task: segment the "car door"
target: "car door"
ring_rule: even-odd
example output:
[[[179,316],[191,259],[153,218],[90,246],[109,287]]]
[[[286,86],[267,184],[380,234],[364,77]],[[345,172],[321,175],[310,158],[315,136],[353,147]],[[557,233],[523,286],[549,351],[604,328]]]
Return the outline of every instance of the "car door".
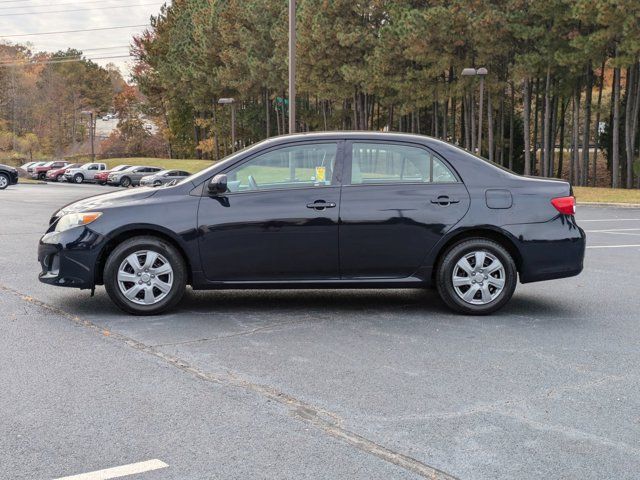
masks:
[[[228,192],[211,197],[205,192],[200,202],[198,214],[199,244],[203,270],[207,279],[214,281],[245,281],[264,282],[339,279],[338,225],[340,190],[337,178],[342,149],[339,141],[324,141],[282,145],[259,152],[224,171],[228,179]]]
[[[469,195],[452,168],[442,159],[420,145],[394,142],[351,141],[345,147],[345,170],[342,191],[339,233],[341,273],[342,279],[406,278],[416,273],[428,253],[443,235],[464,216],[469,207]]]

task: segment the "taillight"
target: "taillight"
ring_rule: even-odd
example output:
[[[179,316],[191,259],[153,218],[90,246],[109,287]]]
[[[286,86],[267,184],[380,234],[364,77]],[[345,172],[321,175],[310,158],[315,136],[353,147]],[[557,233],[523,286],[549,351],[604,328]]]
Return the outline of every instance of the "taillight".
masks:
[[[576,206],[575,197],[571,196],[561,197],[555,198],[551,200],[552,205],[554,206],[559,213],[569,215],[574,215],[576,211]]]

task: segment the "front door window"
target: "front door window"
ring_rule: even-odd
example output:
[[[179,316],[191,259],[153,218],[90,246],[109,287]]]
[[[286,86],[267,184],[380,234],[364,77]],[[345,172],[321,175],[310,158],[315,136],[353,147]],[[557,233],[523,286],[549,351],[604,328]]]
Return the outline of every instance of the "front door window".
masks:
[[[331,185],[332,181],[337,151],[337,143],[323,143],[292,146],[267,152],[252,159],[227,173],[228,181],[229,192],[244,192],[283,189],[323,187]]]

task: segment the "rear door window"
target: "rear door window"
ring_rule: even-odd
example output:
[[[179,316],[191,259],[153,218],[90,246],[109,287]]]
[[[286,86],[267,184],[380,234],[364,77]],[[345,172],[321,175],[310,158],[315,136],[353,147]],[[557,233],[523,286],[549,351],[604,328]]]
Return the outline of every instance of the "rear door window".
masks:
[[[351,185],[376,184],[419,183],[456,183],[457,179],[448,167],[436,156],[424,149],[407,145],[387,143],[366,143],[354,142],[352,147],[351,180]]]

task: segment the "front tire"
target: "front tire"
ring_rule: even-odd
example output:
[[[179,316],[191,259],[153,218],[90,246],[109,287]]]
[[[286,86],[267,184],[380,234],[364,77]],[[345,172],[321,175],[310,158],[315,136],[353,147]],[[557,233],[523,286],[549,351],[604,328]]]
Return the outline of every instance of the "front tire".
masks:
[[[187,277],[184,259],[174,246],[163,240],[152,236],[142,236],[129,239],[117,246],[109,256],[106,263],[104,273],[104,286],[111,300],[123,311],[136,315],[155,315],[174,307],[181,299],[184,293]]]
[[[9,175],[3,174],[5,173],[0,173],[0,190],[6,189],[9,186],[10,180],[8,176]]]
[[[84,176],[81,174],[77,174],[75,175],[74,175],[73,179],[76,184],[79,184],[83,183],[84,179]]]
[[[438,291],[443,301],[452,309],[463,314],[478,315],[487,315],[495,312],[504,306],[510,299],[514,293],[517,281],[517,271],[515,263],[511,256],[499,243],[483,238],[471,238],[454,245],[445,253],[438,267],[436,278]]]
[[[130,178],[128,177],[123,177],[120,182],[120,185],[125,188],[131,186],[132,183]]]

